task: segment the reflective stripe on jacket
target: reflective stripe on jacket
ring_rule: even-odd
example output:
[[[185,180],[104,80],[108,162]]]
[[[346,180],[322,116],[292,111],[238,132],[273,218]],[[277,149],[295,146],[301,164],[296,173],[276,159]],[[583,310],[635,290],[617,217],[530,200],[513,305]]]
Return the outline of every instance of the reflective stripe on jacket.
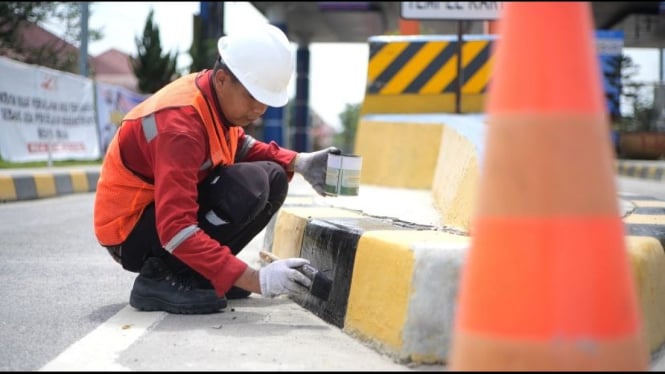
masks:
[[[105,246],[119,245],[124,242],[140,217],[145,207],[154,200],[155,188],[151,181],[128,169],[122,160],[119,139],[120,130],[118,130],[109,146],[100,174],[97,187],[94,211],[94,228],[98,241]],[[209,159],[202,164],[200,168],[211,168],[221,164],[233,164],[239,137],[244,133],[241,127],[225,127],[217,114],[198,87],[198,79],[202,79],[202,73],[193,73],[171,83],[135,107],[124,118],[121,127],[130,122],[139,122],[147,142],[159,133],[160,125],[155,121],[154,114],[162,109],[188,106],[195,109],[204,125],[208,140]]]

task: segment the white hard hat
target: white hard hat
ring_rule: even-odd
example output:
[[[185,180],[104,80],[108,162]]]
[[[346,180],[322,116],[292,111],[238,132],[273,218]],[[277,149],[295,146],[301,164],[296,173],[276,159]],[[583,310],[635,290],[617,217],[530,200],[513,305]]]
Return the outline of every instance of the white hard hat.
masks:
[[[288,95],[287,88],[293,74],[294,66],[289,41],[285,34],[278,28],[267,23],[258,27],[252,27],[246,31],[221,37],[218,41],[218,51],[221,58],[231,71],[255,99],[264,104],[274,107],[283,107],[288,101]]]

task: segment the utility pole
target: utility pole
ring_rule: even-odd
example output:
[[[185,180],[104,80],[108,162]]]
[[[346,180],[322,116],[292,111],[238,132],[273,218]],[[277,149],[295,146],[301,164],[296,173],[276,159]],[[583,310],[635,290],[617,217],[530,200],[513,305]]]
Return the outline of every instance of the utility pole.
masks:
[[[79,58],[79,71],[82,76],[87,77],[88,75],[88,71],[87,67],[88,63],[88,44],[89,34],[88,30],[89,12],[89,2],[80,2],[81,14],[81,29],[80,36],[81,42],[79,50],[80,55]]]

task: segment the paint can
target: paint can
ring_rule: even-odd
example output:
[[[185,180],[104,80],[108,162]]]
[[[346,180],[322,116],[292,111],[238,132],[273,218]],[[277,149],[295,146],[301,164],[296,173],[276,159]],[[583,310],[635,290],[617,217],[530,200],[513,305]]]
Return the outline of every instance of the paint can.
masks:
[[[340,195],[347,196],[357,196],[359,190],[362,161],[362,157],[358,155],[348,154],[338,154],[328,153],[325,186],[325,194],[331,196],[336,196]]]

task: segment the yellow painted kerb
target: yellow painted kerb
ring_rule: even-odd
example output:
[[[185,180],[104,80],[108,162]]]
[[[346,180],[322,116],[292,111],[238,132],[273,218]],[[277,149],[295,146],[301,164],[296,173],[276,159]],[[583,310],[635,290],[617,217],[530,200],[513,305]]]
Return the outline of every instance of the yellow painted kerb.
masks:
[[[55,196],[56,192],[55,179],[53,175],[49,174],[37,174],[33,176],[33,178],[35,183],[36,191],[38,197],[44,197]]]
[[[408,315],[408,307],[413,291],[413,279],[415,258],[413,249],[415,245],[423,245],[441,243],[468,243],[470,238],[437,231],[399,230],[383,230],[379,231],[369,231],[363,234],[358,242],[344,328],[347,332],[378,343],[397,352],[401,351],[404,343],[402,334]]]
[[[17,195],[16,190],[12,176],[0,176],[0,200],[17,200]]]
[[[627,245],[639,304],[642,315],[642,333],[651,353],[655,352],[665,341],[665,303],[665,273],[663,269],[665,265],[665,253],[660,243],[656,238],[641,236],[627,236]]]
[[[355,147],[355,153],[363,156],[363,168],[361,176],[361,184],[369,184],[403,188],[430,189],[438,156],[443,125],[438,123],[406,123],[363,120],[359,121]]]
[[[385,234],[387,231],[371,231],[362,235],[357,246],[351,285],[344,328],[353,334],[358,333],[362,336],[377,340],[392,350],[400,351],[403,344],[402,335],[402,328],[406,320],[408,300],[410,295],[414,258],[408,244],[393,242],[387,242],[379,233]]]
[[[70,174],[72,185],[73,192],[89,192],[89,186],[87,176],[85,171],[71,171]]]

